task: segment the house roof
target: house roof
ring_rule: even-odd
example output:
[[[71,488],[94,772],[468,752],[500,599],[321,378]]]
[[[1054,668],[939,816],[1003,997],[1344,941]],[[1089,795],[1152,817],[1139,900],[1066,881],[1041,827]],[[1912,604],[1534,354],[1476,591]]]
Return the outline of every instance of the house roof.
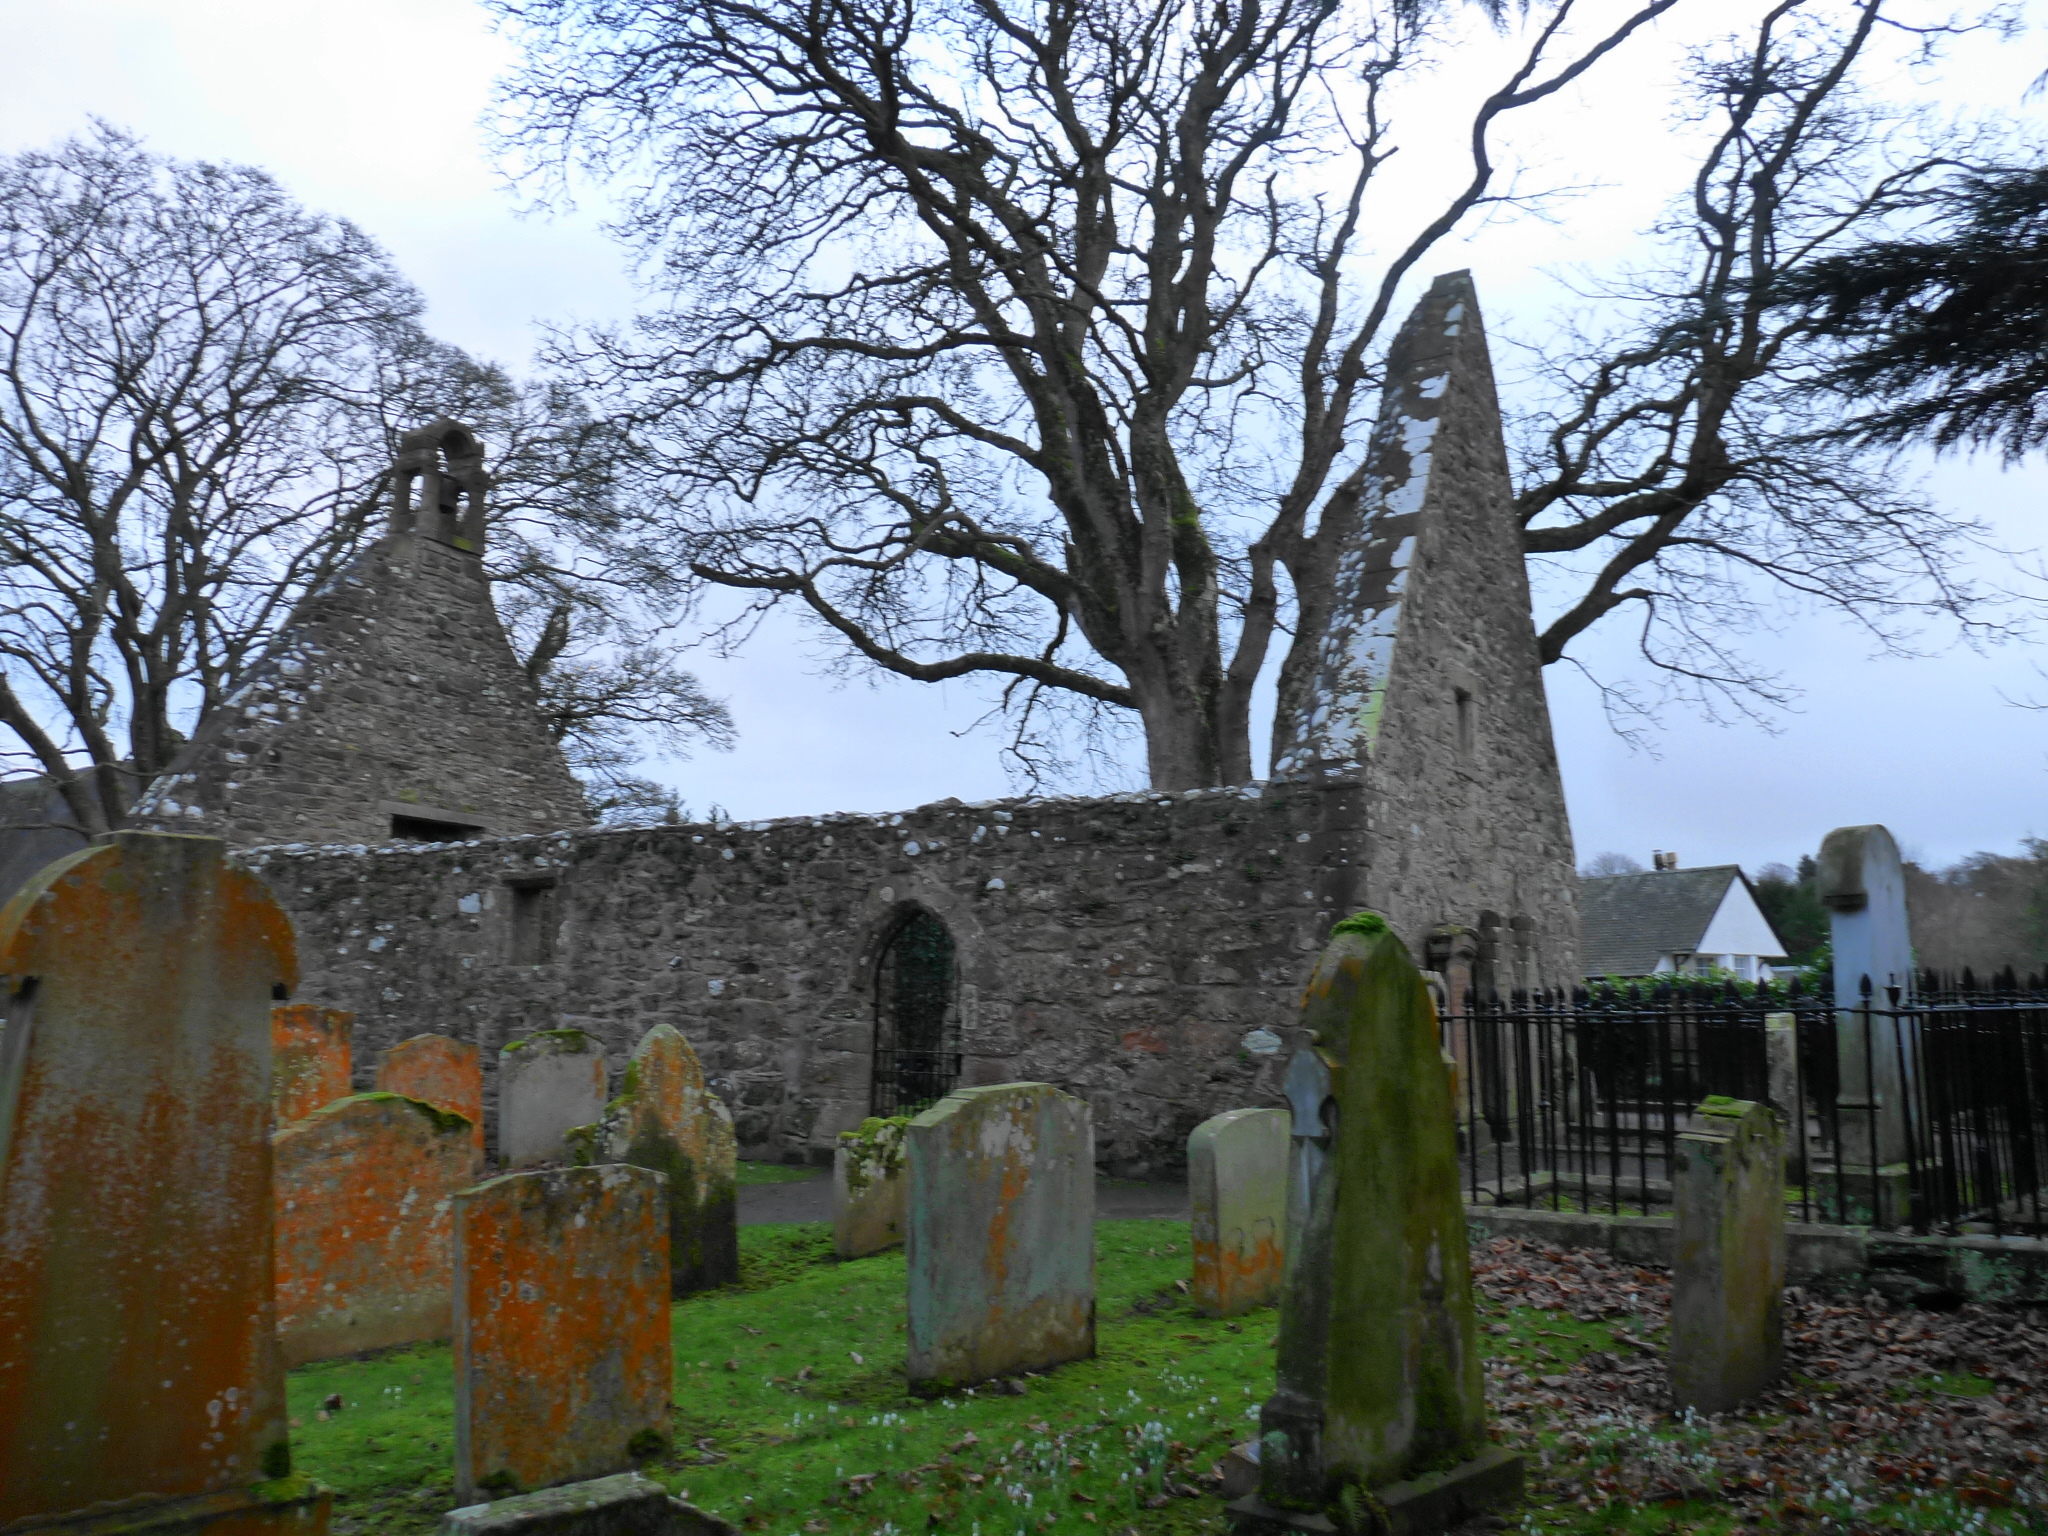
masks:
[[[1584,879],[1579,883],[1582,920],[1582,971],[1589,976],[1646,976],[1654,973],[1662,955],[1697,951],[1732,884],[1744,880],[1739,866],[1729,865],[1677,870],[1651,871]]]

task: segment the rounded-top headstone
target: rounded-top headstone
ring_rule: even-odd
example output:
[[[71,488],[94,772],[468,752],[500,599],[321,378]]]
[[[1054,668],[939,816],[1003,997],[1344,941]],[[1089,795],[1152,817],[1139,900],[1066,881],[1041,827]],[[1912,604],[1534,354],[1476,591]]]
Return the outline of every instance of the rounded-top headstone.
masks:
[[[290,922],[258,878],[225,864],[216,839],[120,832],[43,870],[0,911],[0,959],[9,1008],[0,1043],[0,1525],[142,1498],[168,1499],[239,1490],[289,1473],[286,1411],[272,1299],[271,1005],[297,981]]]

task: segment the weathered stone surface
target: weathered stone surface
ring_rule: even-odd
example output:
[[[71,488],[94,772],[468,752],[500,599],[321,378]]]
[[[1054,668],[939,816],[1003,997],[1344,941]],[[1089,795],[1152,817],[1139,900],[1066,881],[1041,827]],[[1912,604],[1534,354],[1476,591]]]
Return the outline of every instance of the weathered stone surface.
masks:
[[[910,1117],[900,1117],[870,1118],[856,1130],[842,1133],[835,1150],[833,1176],[835,1253],[842,1259],[856,1258],[895,1246],[904,1241],[908,1179],[904,1136]]]
[[[630,1470],[635,1455],[668,1438],[672,1380],[665,1199],[662,1175],[642,1168],[609,1165],[505,1175],[456,1195],[455,1367],[456,1371],[456,1497],[522,1492]]]
[[[272,1050],[273,1100],[276,1125],[285,1126],[352,1092],[352,1035],[354,1015],[347,1011],[302,1004],[284,1004],[272,1009]]]
[[[1439,924],[1470,928],[1479,939],[1478,984],[1502,991],[1537,985],[1569,954],[1576,982],[1577,892],[1570,831],[1551,731],[1513,486],[1484,326],[1470,273],[1437,276],[1394,338],[1359,498],[1334,497],[1323,517],[1345,547],[1337,562],[1329,623],[1316,667],[1298,700],[1282,694],[1281,717],[1296,722],[1292,740],[1276,754],[1274,779],[1364,776],[1350,840],[1364,869],[1346,897],[1381,914],[1417,955]]]
[[[1295,1053],[1289,1072],[1293,1141],[1286,1262],[1277,1361],[1278,1388],[1261,1412],[1261,1498],[1266,1506],[1310,1512],[1328,1508],[1346,1485],[1375,1490],[1471,1461],[1485,1448],[1485,1409],[1451,1095],[1452,1066],[1443,1054],[1430,994],[1403,945],[1375,916],[1366,913],[1339,926],[1307,990],[1303,1020],[1313,1040]]]
[[[1703,1413],[1727,1412],[1772,1385],[1781,1373],[1783,1356],[1782,1303],[1787,1251],[1783,1133],[1777,1114],[1766,1104],[1710,1097],[1677,1139],[1673,1176],[1675,1237],[1668,1361],[1675,1403]]]
[[[433,439],[407,448],[395,475],[391,531],[300,603],[233,699],[202,723],[171,765],[137,800],[137,824],[224,836],[231,844],[382,843],[394,837],[395,816],[417,824],[408,835],[447,837],[582,827],[589,819],[581,789],[538,714],[535,695],[506,638],[481,561],[484,475],[480,444],[459,424],[444,421],[409,436]],[[466,530],[414,493],[419,481],[429,501],[446,490],[464,503]]]
[[[908,1195],[908,1376],[914,1387],[969,1382],[1092,1356],[1095,1343],[1093,1120],[1086,1104],[1045,1084],[1019,1083],[962,1090],[914,1118],[907,1129]]]
[[[284,915],[256,878],[224,865],[217,840],[122,833],[44,869],[0,911],[0,964],[9,1006],[0,1044],[0,1524],[27,1527],[127,1499],[136,1529],[179,1515],[194,1529],[324,1531],[327,1499],[291,1475],[283,1378],[275,1341],[271,1237],[271,1002],[297,980],[292,934]]]
[[[604,1113],[608,1077],[605,1053],[598,1041],[577,1028],[546,1030],[506,1045],[498,1056],[498,1162],[510,1167],[569,1160],[572,1155],[567,1139],[572,1130],[595,1123]]]
[[[1278,1109],[1238,1109],[1210,1119],[1189,1134],[1188,1152],[1193,1254],[1192,1302],[1210,1316],[1234,1316],[1277,1299],[1283,1271],[1290,1124],[1287,1111]]]
[[[873,1095],[880,950],[913,910],[936,915],[953,937],[962,1085],[1047,1080],[1091,1103],[1103,1165],[1122,1176],[1156,1176],[1181,1168],[1191,1127],[1226,1108],[1280,1104],[1280,1058],[1241,1044],[1291,1007],[1334,920],[1370,901],[1418,953],[1439,929],[1468,932],[1470,987],[1566,986],[1577,978],[1576,888],[1486,351],[1468,278],[1437,282],[1400,337],[1374,452],[1374,495],[1346,573],[1349,637],[1393,614],[1372,754],[1360,760],[1333,737],[1270,784],[1180,793],[963,805],[951,800],[890,816],[839,815],[506,839],[441,850],[269,850],[254,856],[301,927],[311,996],[357,1009],[366,1050],[430,1028],[497,1045],[572,1013],[621,1056],[653,1019],[671,1020],[691,1038],[750,1158],[827,1160],[839,1135],[887,1104]],[[518,940],[542,905],[553,949],[525,957]]]
[[[453,1246],[453,1196],[482,1173],[472,1125],[459,1115],[395,1093],[375,1092],[342,1099],[275,1133],[277,1326],[286,1366],[367,1350],[450,1337]]]
[[[452,1510],[444,1515],[441,1528],[445,1536],[737,1536],[735,1527],[667,1493],[660,1485],[634,1471]]]
[[[381,1054],[375,1080],[376,1091],[401,1094],[469,1119],[479,1158],[484,1152],[484,1100],[481,1052],[475,1044],[436,1034],[422,1034],[400,1041]]]
[[[672,1291],[676,1297],[738,1281],[736,1149],[731,1112],[706,1086],[701,1065],[686,1039],[670,1024],[658,1024],[642,1038],[627,1067],[621,1094],[607,1106],[601,1123],[571,1132],[569,1141],[579,1163],[626,1163],[660,1172],[666,1177]]]

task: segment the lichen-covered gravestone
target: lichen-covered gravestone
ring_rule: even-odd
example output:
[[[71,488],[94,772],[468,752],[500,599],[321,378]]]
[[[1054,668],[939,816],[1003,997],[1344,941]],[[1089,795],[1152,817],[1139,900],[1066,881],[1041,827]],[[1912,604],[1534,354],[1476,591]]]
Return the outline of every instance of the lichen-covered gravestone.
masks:
[[[1312,1038],[1292,1059],[1287,1082],[1292,1134],[1288,1232],[1274,1393],[1261,1410],[1259,1492],[1229,1506],[1242,1530],[1324,1530],[1384,1518],[1398,1533],[1443,1529],[1520,1490],[1520,1459],[1489,1444],[1459,1169],[1451,1074],[1427,987],[1404,946],[1373,913],[1340,922],[1307,988],[1303,1021]]]
[[[537,1033],[504,1046],[499,1057],[498,1161],[511,1168],[570,1159],[568,1132],[600,1120],[606,1104],[607,1064],[601,1044],[580,1029],[567,1028]]]
[[[481,1174],[471,1122],[428,1103],[386,1091],[342,1098],[274,1135],[278,1337],[287,1367],[361,1351],[450,1337],[454,1195]]]
[[[400,1094],[469,1119],[479,1158],[485,1149],[481,1052],[474,1043],[436,1034],[421,1034],[392,1045],[380,1056],[375,1082],[376,1091]]]
[[[730,1110],[707,1085],[699,1060],[683,1034],[665,1022],[649,1030],[634,1051],[620,1096],[607,1106],[602,1122],[570,1133],[571,1150],[579,1163],[621,1163],[652,1169],[666,1175],[672,1292],[676,1297],[736,1282],[738,1278],[736,1182],[737,1143]]]
[[[284,1004],[272,1010],[272,1074],[276,1125],[287,1125],[352,1092],[352,1012],[301,1004]]]
[[[455,1359],[456,1387],[456,1494],[465,1502],[481,1493],[500,1496],[619,1473],[667,1442],[672,1386],[670,1307],[663,1178],[649,1169],[611,1165],[504,1175],[456,1196]]]
[[[1229,1111],[1202,1123],[1189,1135],[1188,1150],[1193,1256],[1192,1301],[1205,1315],[1233,1317],[1277,1298],[1283,1271],[1290,1124],[1287,1111],[1280,1109],[1252,1108]]]
[[[833,1177],[835,1254],[844,1260],[885,1250],[904,1241],[908,1180],[904,1146],[909,1117],[869,1118],[858,1129],[841,1133],[835,1149]]]
[[[1092,1356],[1095,1344],[1093,1128],[1088,1104],[1045,1084],[1020,1083],[960,1090],[913,1119],[906,1131],[908,1168],[908,1376],[913,1387],[933,1390]]]
[[[1778,1116],[1767,1104],[1709,1097],[1677,1140],[1673,1176],[1675,1236],[1668,1362],[1675,1404],[1704,1413],[1726,1412],[1774,1384],[1782,1369],[1782,1305],[1786,1252],[1783,1134]]]
[[[0,912],[0,964],[9,1008],[0,1040],[0,1526],[15,1532],[118,1506],[126,1533],[158,1530],[317,1533],[326,1530],[328,1497],[291,1473],[284,1382],[275,1339],[272,1279],[271,1004],[297,981],[290,923],[259,879],[225,865],[218,840],[122,832],[41,871]]]

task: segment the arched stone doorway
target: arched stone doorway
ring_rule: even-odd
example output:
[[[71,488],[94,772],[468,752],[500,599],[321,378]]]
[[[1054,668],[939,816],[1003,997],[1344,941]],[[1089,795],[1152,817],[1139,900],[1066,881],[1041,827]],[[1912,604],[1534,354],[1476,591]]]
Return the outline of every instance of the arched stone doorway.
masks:
[[[958,1080],[961,1065],[956,945],[951,932],[939,918],[923,908],[913,908],[898,923],[883,948],[874,977],[875,1042],[870,1112],[881,1117],[916,1113],[948,1094]]]

